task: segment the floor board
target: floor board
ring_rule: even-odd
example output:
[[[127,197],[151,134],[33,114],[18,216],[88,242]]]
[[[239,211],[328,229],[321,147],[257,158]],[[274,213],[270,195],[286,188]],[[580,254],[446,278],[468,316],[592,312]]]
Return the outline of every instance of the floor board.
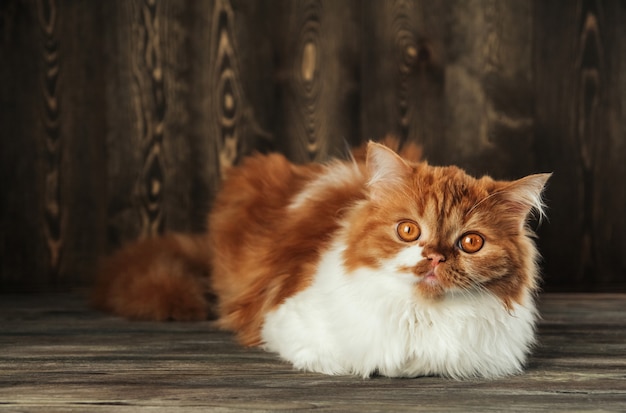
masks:
[[[237,346],[230,334],[212,329],[210,323],[166,323],[130,322],[89,310],[79,295],[0,295],[0,411],[43,411],[47,412],[98,411],[133,412],[138,410],[163,411],[292,411],[301,410],[332,411],[520,411],[626,411],[626,295],[544,295],[541,300],[542,321],[539,327],[540,342],[523,375],[495,381],[474,380],[459,382],[435,377],[408,379],[333,377],[296,371],[269,353]]]

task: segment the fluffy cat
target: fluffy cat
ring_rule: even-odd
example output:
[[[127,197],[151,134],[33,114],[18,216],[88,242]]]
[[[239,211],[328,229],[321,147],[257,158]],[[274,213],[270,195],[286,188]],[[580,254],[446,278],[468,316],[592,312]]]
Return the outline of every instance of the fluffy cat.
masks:
[[[474,179],[457,167],[436,167],[417,161],[419,150],[410,144],[398,154],[387,146],[370,142],[365,149],[357,150],[353,161],[334,161],[327,164],[294,165],[278,154],[252,156],[230,171],[210,213],[208,233],[196,236],[173,234],[138,242],[123,249],[106,262],[98,278],[93,300],[97,307],[132,319],[181,320],[205,319],[213,310],[219,326],[235,332],[242,345],[259,346],[276,353],[299,369],[329,374],[382,375],[396,377],[435,375],[457,378],[480,377],[493,378],[521,372],[533,342],[536,311],[534,300],[538,280],[537,251],[527,221],[532,212],[544,213],[541,193],[550,174],[531,175],[515,181],[497,181],[487,177]]]

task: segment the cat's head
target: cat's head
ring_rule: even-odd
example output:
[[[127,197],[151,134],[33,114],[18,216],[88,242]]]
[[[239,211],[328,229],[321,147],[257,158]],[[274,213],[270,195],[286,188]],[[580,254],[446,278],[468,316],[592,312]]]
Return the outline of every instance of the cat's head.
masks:
[[[355,215],[351,217],[344,259],[347,269],[353,270],[363,267],[392,267],[392,271],[404,274],[410,273],[415,279],[416,293],[427,299],[440,299],[447,295],[485,290],[499,297],[507,307],[522,300],[525,294],[536,290],[538,274],[537,263],[538,254],[532,238],[533,234],[526,224],[533,213],[543,214],[542,191],[550,174],[531,175],[515,181],[497,181],[487,177],[475,179],[457,167],[436,167],[407,161],[385,146],[370,142],[367,152],[368,194]]]

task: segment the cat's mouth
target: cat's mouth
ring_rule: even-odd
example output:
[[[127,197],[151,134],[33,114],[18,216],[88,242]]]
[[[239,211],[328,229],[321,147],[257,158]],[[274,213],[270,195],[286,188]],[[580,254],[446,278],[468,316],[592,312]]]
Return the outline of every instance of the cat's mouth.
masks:
[[[415,275],[415,282],[414,286],[416,293],[425,298],[436,300],[443,298],[453,285],[450,282],[447,275],[447,270],[443,265],[432,266],[431,262],[427,260],[422,260],[409,270]]]
[[[426,274],[422,276],[419,282],[428,283],[426,284],[434,285],[439,284],[439,280],[437,274],[436,274],[434,269],[430,269]]]
[[[440,268],[431,266],[426,260],[419,262],[413,269],[412,267],[412,271],[416,276],[418,284],[425,283],[431,285],[436,285],[441,283],[442,279],[440,274],[441,270]]]
[[[422,296],[429,299],[441,299],[445,294],[446,289],[443,281],[438,273],[437,268],[430,268],[417,276],[416,291]]]
[[[435,274],[435,270],[433,269],[429,271],[428,271],[424,277],[424,281],[432,282],[436,282],[437,280],[437,274]]]

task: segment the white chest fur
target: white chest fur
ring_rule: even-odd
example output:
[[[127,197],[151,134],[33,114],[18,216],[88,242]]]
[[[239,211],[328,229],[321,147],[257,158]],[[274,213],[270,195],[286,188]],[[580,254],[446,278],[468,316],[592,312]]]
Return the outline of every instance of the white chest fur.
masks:
[[[266,317],[262,332],[266,349],[277,353],[297,368],[327,374],[354,374],[366,377],[376,373],[392,377],[410,377],[426,375],[440,375],[457,378],[477,376],[491,378],[517,373],[521,370],[534,339],[535,308],[530,296],[524,306],[518,304],[509,313],[497,298],[486,292],[475,292],[451,295],[438,302],[425,301],[415,293],[415,276],[384,270],[361,269],[347,275],[342,262],[342,246],[337,244],[323,255],[311,286],[288,299]]]

